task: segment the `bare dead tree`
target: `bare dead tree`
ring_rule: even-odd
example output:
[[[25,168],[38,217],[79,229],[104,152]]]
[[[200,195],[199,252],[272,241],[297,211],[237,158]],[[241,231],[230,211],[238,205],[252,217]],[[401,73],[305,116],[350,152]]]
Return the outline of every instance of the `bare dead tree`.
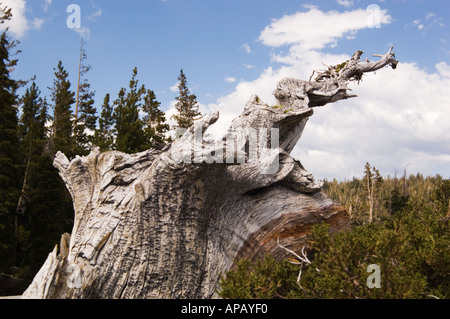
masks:
[[[160,150],[153,149],[137,154],[110,152],[101,154],[96,149],[88,157],[78,157],[69,162],[64,154],[58,153],[54,162],[73,198],[75,213],[73,233],[63,237],[59,254],[56,246],[23,297],[28,298],[206,298],[217,297],[216,291],[220,276],[233,266],[233,261],[240,258],[261,259],[267,252],[279,259],[287,257],[295,247],[303,247],[312,225],[324,222],[330,223],[332,232],[347,228],[349,221],[345,208],[335,203],[321,191],[322,184],[306,171],[300,161],[289,155],[301,136],[308,120],[314,113],[313,108],[351,97],[347,92],[347,82],[360,79],[363,73],[375,71],[387,65],[396,66],[397,62],[391,50],[377,62],[360,62],[361,50],[337,72],[321,76],[315,81],[283,79],[274,94],[282,108],[274,108],[264,103],[256,96],[252,97],[239,117],[234,120],[226,136],[220,141],[207,140],[203,133],[218,120],[219,114],[215,113],[204,117],[171,144]],[[299,261],[309,262],[304,252]],[[282,240],[284,249],[280,249],[278,238]]]
[[[302,290],[302,291],[306,293],[306,292],[300,283],[304,265],[308,266],[312,263],[307,256],[306,251],[305,253],[306,246],[303,247],[301,252],[302,256],[299,255],[292,250],[289,249],[280,244],[279,239],[278,237],[278,245],[279,247],[295,257],[295,259],[291,258],[293,257],[288,257],[287,259],[291,264],[298,265],[300,266],[298,278],[297,276],[297,284]],[[319,271],[318,268],[317,271]]]

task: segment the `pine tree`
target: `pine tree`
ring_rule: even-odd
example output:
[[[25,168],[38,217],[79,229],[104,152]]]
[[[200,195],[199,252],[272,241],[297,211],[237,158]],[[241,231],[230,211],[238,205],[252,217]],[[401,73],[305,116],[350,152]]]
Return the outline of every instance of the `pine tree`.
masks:
[[[382,178],[378,170],[374,167],[372,168],[369,163],[366,163],[365,168],[365,174],[363,180],[364,184],[366,188],[369,207],[369,223],[373,222],[374,214],[374,208],[377,196],[377,193],[382,183]]]
[[[135,68],[132,74],[132,78],[129,84],[129,92],[124,88],[121,89],[114,103],[115,107],[114,111],[115,129],[117,133],[116,142],[116,150],[126,153],[135,153],[144,150],[145,140],[145,136],[143,128],[143,123],[139,116],[139,112],[142,100],[142,96],[145,92],[145,86],[138,87],[138,80],[136,79],[137,73],[137,68]]]
[[[30,191],[28,195],[27,208],[26,214],[23,218],[23,228],[26,236],[22,241],[19,252],[18,266],[29,268],[31,277],[35,275],[47,258],[48,254],[59,241],[63,233],[70,233],[73,227],[73,218],[74,214],[71,196],[59,175],[57,170],[53,165],[53,161],[49,154],[44,153],[42,156],[36,158],[36,168],[30,176]]]
[[[21,192],[16,210],[17,214],[22,216],[25,214],[26,204],[28,197],[28,193],[30,189],[30,176],[35,169],[36,163],[36,158],[42,156],[43,150],[46,143],[46,129],[45,125],[48,118],[47,113],[47,108],[46,104],[40,97],[40,92],[35,82],[30,86],[26,91],[22,99],[22,114],[19,126],[22,152],[24,156],[24,173]]]
[[[20,151],[18,135],[17,97],[15,93],[19,85],[17,81],[11,79],[10,73],[18,61],[10,58],[11,55],[10,50],[16,46],[17,42],[10,40],[6,32],[3,32],[0,38],[0,271],[4,271],[14,264],[14,257],[15,238],[14,234],[15,210],[20,191],[20,187],[18,182],[20,178],[18,163],[20,162]],[[11,17],[11,11],[4,8],[0,10],[2,15],[0,19],[1,23]]]
[[[195,120],[202,116],[199,110],[199,106],[197,101],[197,97],[191,93],[187,85],[187,81],[186,76],[182,69],[178,78],[179,83],[178,87],[179,91],[179,96],[175,98],[177,101],[176,106],[177,114],[173,115],[172,119],[176,120],[177,124],[177,128],[182,128],[186,129],[193,125]]]
[[[57,67],[55,70],[55,78],[52,90],[53,111],[54,115],[53,119],[51,143],[51,150],[55,153],[59,150],[71,159],[75,156],[75,144],[73,138],[72,114],[71,107],[75,103],[74,92],[70,91],[70,82],[68,79],[68,73],[64,68],[60,60]]]
[[[17,234],[18,243],[17,252],[17,266],[21,268],[21,272],[33,276],[45,260],[49,251],[57,244],[61,234],[65,232],[70,232],[73,224],[73,206],[71,198],[63,182],[59,176],[57,170],[53,167],[51,155],[47,152],[48,136],[49,129],[45,126],[49,118],[47,102],[39,97],[40,93],[36,85],[33,83],[22,98],[22,116],[20,122],[20,134],[24,156],[25,170],[22,187],[22,205],[18,205],[21,211]]]
[[[101,152],[109,151],[114,149],[114,126],[113,109],[110,103],[110,94],[108,93],[105,97],[102,107],[102,111],[99,120],[99,126],[97,130],[96,128],[94,140],[95,145],[99,147]]]
[[[25,171],[22,184],[22,191],[17,210],[20,220],[16,231],[17,245],[17,261],[16,266],[21,268],[21,274],[27,274],[32,277],[41,266],[51,249],[57,244],[61,234],[65,232],[70,232],[73,224],[73,206],[71,198],[63,182],[59,176],[57,170],[53,167],[51,155],[47,150],[48,142],[48,129],[46,125],[49,118],[48,111],[48,106],[45,99],[40,98],[40,92],[35,83],[32,83],[21,100],[22,104],[22,115],[20,121],[20,144],[23,150]]]
[[[74,123],[74,127],[75,143],[76,143],[75,150],[76,155],[88,155],[92,148],[92,144],[94,140],[94,133],[96,129],[97,121],[96,110],[94,106],[94,102],[95,92],[91,91],[89,82],[85,77],[92,67],[86,64],[87,56],[84,47],[84,41],[82,40],[80,51],[80,68],[79,77],[80,81],[77,93],[77,110]]]
[[[36,171],[40,169],[39,164],[43,155],[43,151],[47,141],[47,132],[46,123],[48,119],[47,108],[47,104],[40,96],[40,92],[35,82],[27,89],[21,100],[22,108],[22,115],[20,119],[19,128],[20,145],[22,149],[24,172],[21,184],[22,187],[16,210],[16,218],[20,217],[19,221],[16,220],[15,227],[15,236],[17,240],[17,245],[15,251],[15,260],[17,260],[16,266],[22,265],[27,253],[26,249],[29,233],[26,221],[29,216],[33,212],[28,209],[31,198],[31,194],[36,191],[33,187],[33,178],[36,173]]]
[[[145,114],[143,120],[145,124],[145,131],[147,144],[145,148],[147,149],[149,148],[156,147],[163,144],[168,140],[165,134],[170,130],[170,126],[166,123],[166,119],[165,114],[160,108],[161,103],[157,101],[155,93],[151,90],[147,90],[147,94],[145,95],[143,104],[142,109]]]
[[[12,16],[11,9],[12,8],[5,7],[1,7],[2,3],[0,1],[0,24],[3,24],[5,21],[10,20],[11,16]]]

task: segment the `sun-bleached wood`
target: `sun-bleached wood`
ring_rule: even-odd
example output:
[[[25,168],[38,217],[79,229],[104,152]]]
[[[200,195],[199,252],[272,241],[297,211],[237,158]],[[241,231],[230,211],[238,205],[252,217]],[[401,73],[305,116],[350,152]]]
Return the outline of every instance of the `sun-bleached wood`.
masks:
[[[360,50],[336,73],[336,68],[312,81],[286,79],[280,82],[274,94],[280,105],[270,106],[264,103],[256,96],[251,97],[242,114],[234,120],[226,136],[220,141],[209,140],[204,133],[219,118],[219,113],[210,114],[199,121],[171,144],[159,150],[153,149],[137,154],[114,152],[101,153],[95,148],[89,156],[76,158],[70,162],[62,152],[57,154],[54,163],[72,196],[75,210],[73,234],[63,234],[59,248],[53,250],[22,298],[216,298],[219,278],[233,266],[233,261],[241,258],[260,259],[269,252],[279,259],[286,257],[288,249],[295,249],[302,246],[313,225],[324,222],[329,223],[333,232],[348,228],[349,218],[345,209],[328,198],[321,190],[322,184],[306,171],[299,160],[291,157],[290,153],[300,138],[314,107],[350,97],[347,92],[347,82],[359,78],[363,73],[374,71],[388,64],[397,65],[391,50],[376,63],[359,61]],[[255,149],[248,141],[259,140]]]

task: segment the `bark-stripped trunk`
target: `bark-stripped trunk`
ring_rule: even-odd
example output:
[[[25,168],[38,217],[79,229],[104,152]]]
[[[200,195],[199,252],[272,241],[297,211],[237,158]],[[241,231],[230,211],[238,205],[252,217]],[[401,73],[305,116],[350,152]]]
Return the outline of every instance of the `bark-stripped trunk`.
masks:
[[[325,77],[313,82],[286,79],[281,82],[274,94],[283,108],[267,106],[254,95],[222,141],[205,140],[202,133],[218,119],[218,113],[207,116],[192,127],[181,137],[161,150],[153,150],[131,155],[116,152],[100,153],[94,150],[88,157],[78,157],[71,162],[59,152],[54,162],[73,197],[75,212],[75,222],[72,235],[65,234],[61,241],[59,255],[56,247],[26,292],[23,298],[215,298],[219,277],[232,267],[234,260],[240,258],[259,259],[269,252],[281,259],[288,253],[279,247],[278,241],[286,248],[298,247],[303,244],[312,226],[323,221],[329,223],[334,231],[348,227],[348,213],[322,193],[321,186],[303,167],[300,162],[289,155],[300,137],[309,117],[313,115],[313,107],[348,98],[346,82],[361,72],[368,72],[396,62],[390,50],[374,68],[353,58],[348,64],[349,69],[337,77]]]

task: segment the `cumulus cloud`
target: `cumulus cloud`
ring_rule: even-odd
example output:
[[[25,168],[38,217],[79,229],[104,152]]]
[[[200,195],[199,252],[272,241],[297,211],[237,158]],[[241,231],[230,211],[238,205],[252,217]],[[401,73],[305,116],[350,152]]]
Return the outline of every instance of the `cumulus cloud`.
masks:
[[[259,38],[262,43],[268,46],[277,47],[294,44],[299,45],[305,50],[322,49],[326,46],[333,43],[338,39],[349,33],[370,27],[370,24],[373,13],[367,10],[361,9],[341,13],[337,11],[324,12],[312,6],[308,12],[299,12],[293,15],[288,15],[278,19],[274,19],[271,24],[264,29]],[[392,22],[392,17],[388,15],[386,10],[380,10],[378,14],[380,24],[386,24]]]
[[[13,15],[11,20],[6,22],[2,25],[0,27],[3,31],[7,26],[10,32],[17,38],[22,38],[30,28],[30,25],[25,15],[26,11],[26,0],[1,0],[2,7],[7,6],[5,7],[11,8],[12,15]]]
[[[20,39],[26,35],[28,31],[33,30],[39,30],[45,22],[45,19],[39,18],[29,19],[26,14],[28,13],[27,4],[26,0],[2,0],[1,3],[2,7],[6,7],[11,8],[12,16],[11,20],[6,22],[0,26],[1,31],[5,30],[5,28],[9,28],[9,32],[15,37]],[[52,0],[45,0],[45,7],[42,8],[46,9],[51,4]]]
[[[358,98],[338,102],[315,110],[315,114],[310,119],[303,135],[292,155],[300,159],[306,168],[318,178],[333,178],[344,179],[362,175],[364,164],[368,162],[375,166],[385,175],[401,172],[407,167],[409,172],[420,172],[427,175],[441,172],[448,173],[450,164],[450,128],[448,122],[450,111],[450,67],[445,61],[437,64],[434,71],[423,70],[415,63],[400,63],[396,70],[388,69],[366,75],[361,85],[354,83],[351,87]],[[320,68],[323,62],[332,65],[350,59],[350,54],[331,54],[322,49],[352,34],[356,35],[358,30],[371,27],[367,24],[368,12],[364,10],[355,10],[341,13],[333,11],[323,12],[312,6],[307,12],[301,12],[274,20],[262,32],[259,39],[263,44],[271,47],[288,46],[289,50],[284,54],[274,54],[271,61],[283,64],[277,68],[267,67],[256,80],[239,82],[232,93],[218,99],[216,103],[208,105],[208,112],[220,111],[221,118],[209,131],[219,136],[228,128],[234,118],[242,112],[245,104],[252,94],[258,94],[263,101],[270,104],[275,103],[272,93],[278,81],[286,77],[309,79],[312,70]],[[389,23],[393,19],[385,12],[381,11],[381,24]],[[321,21],[319,28],[312,31],[307,26],[313,24],[317,26],[316,21]]]
[[[411,63],[400,63],[397,70],[381,70],[375,74],[366,75],[362,84],[351,86],[359,97],[352,100],[342,101],[318,110],[310,120],[306,130],[294,154],[302,158],[303,163],[319,176],[331,178],[335,177],[348,178],[361,175],[364,163],[368,161],[379,168],[382,173],[393,175],[396,170],[400,172],[407,167],[412,172],[420,172],[424,174],[433,174],[443,171],[443,167],[450,165],[450,130],[446,118],[450,111],[450,98],[448,94],[443,94],[450,86],[449,66],[443,62],[435,67],[437,72],[429,73]],[[316,156],[321,150],[329,153]]]

